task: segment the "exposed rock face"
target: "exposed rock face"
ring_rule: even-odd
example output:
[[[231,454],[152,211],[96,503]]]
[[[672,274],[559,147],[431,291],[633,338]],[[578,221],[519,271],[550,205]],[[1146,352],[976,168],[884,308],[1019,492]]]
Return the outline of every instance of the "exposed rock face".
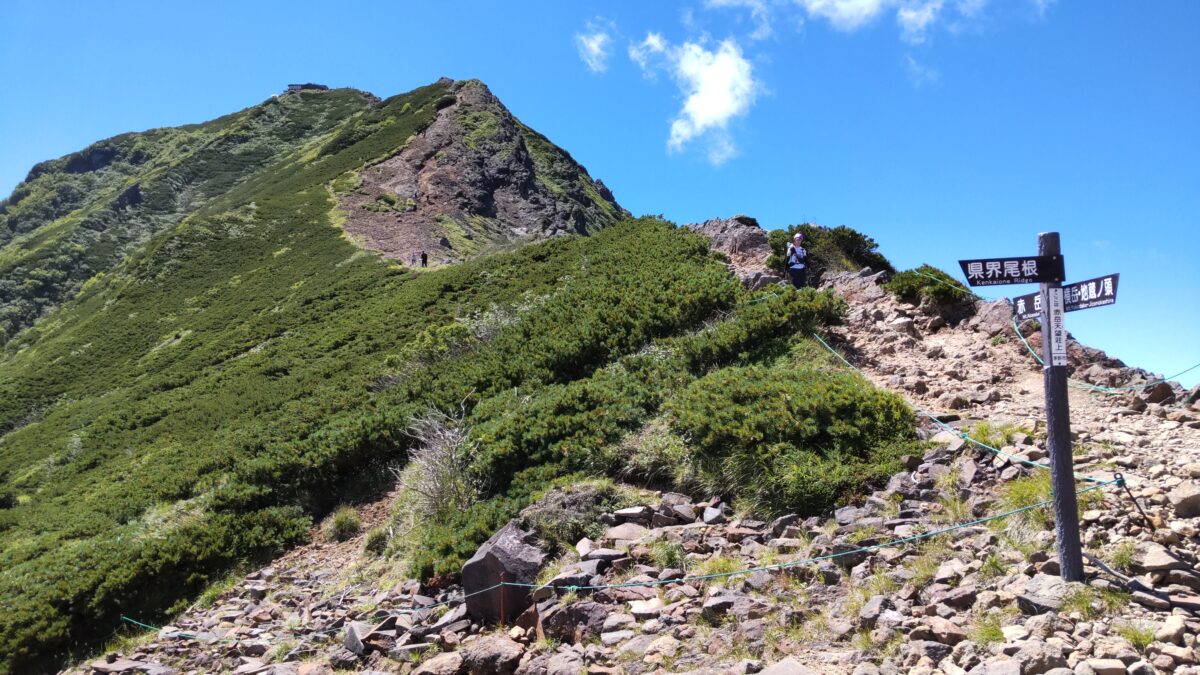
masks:
[[[730,268],[748,288],[755,289],[779,282],[780,278],[767,268],[766,264],[771,251],[766,231],[762,229],[754,218],[744,215],[736,215],[728,219],[711,219],[703,223],[684,225],[689,229],[703,235],[709,239],[713,249],[723,253],[730,258]]]
[[[509,522],[478,549],[475,555],[463,565],[462,578],[464,592],[467,596],[466,607],[471,616],[488,622],[500,619],[503,604],[503,621],[512,622],[529,604],[529,589],[514,587],[495,588],[483,594],[478,592],[496,585],[502,580],[512,583],[533,583],[548,555],[539,547],[536,536],[519,528],[515,522]]]
[[[463,81],[453,83],[453,99],[447,98],[432,125],[411,138],[404,148],[390,158],[362,170],[360,187],[338,195],[348,217],[344,227],[354,240],[390,258],[410,261],[413,253],[428,251],[432,263],[460,261],[496,243],[574,233],[585,234],[628,216],[601,181],[594,181],[570,155],[519,122],[481,82]]]

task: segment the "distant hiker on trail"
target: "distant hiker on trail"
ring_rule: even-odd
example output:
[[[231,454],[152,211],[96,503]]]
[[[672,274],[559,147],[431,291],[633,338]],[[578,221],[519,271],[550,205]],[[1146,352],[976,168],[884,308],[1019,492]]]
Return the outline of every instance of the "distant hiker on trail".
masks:
[[[414,252],[411,254],[410,265],[410,266],[415,267],[417,263],[417,254],[418,253]]]
[[[426,251],[422,251],[420,255],[421,266],[422,268],[427,267],[428,259],[428,255]]]
[[[806,268],[805,264],[806,256],[806,251],[802,246],[803,234],[797,233],[793,236],[793,241],[787,244],[786,264],[791,280],[793,286],[798,289],[805,287],[806,283]]]

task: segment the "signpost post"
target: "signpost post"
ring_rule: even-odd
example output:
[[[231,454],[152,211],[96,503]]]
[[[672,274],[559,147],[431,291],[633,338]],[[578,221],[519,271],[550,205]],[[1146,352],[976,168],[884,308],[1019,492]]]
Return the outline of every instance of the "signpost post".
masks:
[[[1116,300],[1117,274],[1063,286],[1065,276],[1058,232],[1038,234],[1038,256],[968,260],[959,261],[968,283],[973,286],[983,286],[1040,283],[1039,293],[1014,298],[1014,310],[1021,319],[1036,317],[1040,318],[1043,340],[1043,366],[1048,445],[1056,529],[1062,578],[1067,582],[1082,581],[1083,571],[1071,442],[1067,382],[1067,333],[1064,322],[1064,312],[1111,304]]]
[[[1072,582],[1084,580],[1071,443],[1067,381],[1066,329],[1064,324],[1063,289],[1060,280],[1040,283],[1041,305],[1045,310],[1041,328],[1044,348],[1043,364],[1048,447],[1061,575],[1064,581]],[[1043,256],[1060,256],[1060,238],[1057,232],[1038,234],[1038,253]]]

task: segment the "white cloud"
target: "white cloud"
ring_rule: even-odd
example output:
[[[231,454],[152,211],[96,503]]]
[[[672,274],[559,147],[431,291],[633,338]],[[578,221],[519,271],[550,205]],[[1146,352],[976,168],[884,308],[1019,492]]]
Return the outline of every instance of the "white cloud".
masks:
[[[676,82],[684,99],[682,107],[672,121],[667,145],[670,152],[680,151],[695,140],[702,139],[707,148],[707,157],[712,164],[719,165],[736,155],[737,149],[728,129],[730,121],[747,113],[752,106],[761,86],[755,79],[751,62],[744,56],[736,41],[728,38],[710,49],[705,41],[686,42],[681,45],[670,45],[660,33],[648,32],[643,41],[629,44],[628,55],[651,79],[658,70],[668,72]]]
[[[886,6],[893,3],[889,0],[795,0],[810,16],[823,18],[829,21],[835,28],[845,31],[851,31],[861,27],[875,19],[883,10]]]
[[[947,30],[956,31],[963,27],[963,21],[975,19],[982,13],[989,0],[793,0],[812,18],[821,18],[830,22],[836,29],[851,32],[863,27],[882,15],[894,12],[901,31],[902,39],[912,44],[923,43],[934,26],[943,25]],[[1026,0],[1038,8],[1043,8],[1056,0]],[[1045,9],[1038,9],[1040,14]]]
[[[593,73],[601,73],[605,72],[610,54],[610,46],[612,39],[609,32],[612,28],[611,22],[595,21],[589,23],[585,32],[575,34],[575,41],[580,57]]]
[[[902,30],[902,38],[907,42],[914,44],[919,44],[924,42],[926,38],[926,31],[936,20],[943,4],[942,0],[925,0],[927,1],[901,6],[897,11],[897,20]]]
[[[679,151],[692,140],[707,133],[712,132],[709,160],[718,165],[731,157],[737,150],[727,132],[728,124],[733,118],[746,114],[754,102],[760,85],[754,79],[752,66],[733,40],[724,40],[712,51],[697,43],[686,43],[673,53],[674,74],[685,97],[684,104],[671,126],[668,148],[673,151]]]
[[[631,44],[628,48],[628,56],[647,74],[652,74],[650,61],[652,56],[664,54],[666,50],[666,43],[661,34],[650,31],[641,43]]]
[[[748,10],[756,28],[747,36],[752,40],[762,40],[770,37],[773,33],[771,7],[768,0],[706,0],[706,8],[735,9]]]
[[[940,77],[940,72],[931,67],[923,65],[917,61],[910,55],[905,55],[905,61],[909,76],[914,85],[918,87],[927,84],[936,83]]]

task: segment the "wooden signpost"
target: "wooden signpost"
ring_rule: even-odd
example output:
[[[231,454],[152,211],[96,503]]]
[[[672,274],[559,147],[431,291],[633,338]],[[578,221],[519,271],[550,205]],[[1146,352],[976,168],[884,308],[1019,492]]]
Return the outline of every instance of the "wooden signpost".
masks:
[[[1048,448],[1061,576],[1066,581],[1083,581],[1083,569],[1071,443],[1067,381],[1067,334],[1064,318],[1065,312],[1113,304],[1116,299],[1118,275],[1114,274],[1064,286],[1065,272],[1058,232],[1038,234],[1038,256],[964,260],[958,261],[970,286],[986,286],[1040,283],[1040,292],[1013,298],[1014,312],[1019,319],[1039,318],[1043,339],[1043,366]]]

